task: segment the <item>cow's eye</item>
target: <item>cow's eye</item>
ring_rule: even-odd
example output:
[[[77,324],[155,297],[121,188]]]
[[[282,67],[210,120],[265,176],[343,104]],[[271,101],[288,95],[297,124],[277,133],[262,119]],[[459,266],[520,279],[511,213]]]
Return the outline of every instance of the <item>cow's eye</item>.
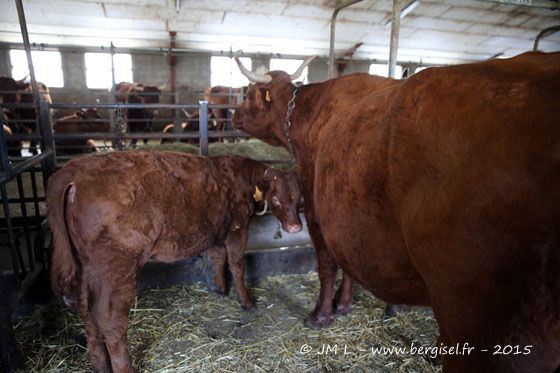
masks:
[[[275,195],[274,197],[273,195],[272,200],[273,205],[277,207],[280,206],[280,202],[278,198]]]

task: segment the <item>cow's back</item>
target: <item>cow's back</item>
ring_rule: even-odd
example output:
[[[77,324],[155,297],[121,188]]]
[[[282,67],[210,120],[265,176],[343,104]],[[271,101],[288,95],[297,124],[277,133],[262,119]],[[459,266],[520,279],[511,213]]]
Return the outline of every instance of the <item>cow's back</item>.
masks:
[[[328,118],[318,132],[314,163],[314,179],[312,183],[315,187],[313,204],[325,241],[344,270],[379,297],[391,302],[414,303],[428,302],[435,308],[444,344],[464,343],[491,350],[494,344],[534,345],[531,356],[515,356],[505,362],[511,369],[544,371],[556,368],[560,362],[549,344],[560,342],[560,192],[560,54],[529,53],[515,58],[453,67],[428,69],[388,89],[379,89]],[[447,360],[447,369],[458,372],[465,360]],[[468,358],[486,367],[487,357],[479,352]]]
[[[152,258],[162,260],[192,256],[207,248],[217,237],[224,235],[223,228],[228,202],[215,167],[205,158],[180,153],[166,152],[126,152],[104,155],[93,155],[72,161],[58,173],[70,173],[76,186],[76,194],[71,229],[75,231],[74,236],[78,245],[86,243],[92,247],[100,246],[109,237],[116,248],[137,255],[143,261]]]

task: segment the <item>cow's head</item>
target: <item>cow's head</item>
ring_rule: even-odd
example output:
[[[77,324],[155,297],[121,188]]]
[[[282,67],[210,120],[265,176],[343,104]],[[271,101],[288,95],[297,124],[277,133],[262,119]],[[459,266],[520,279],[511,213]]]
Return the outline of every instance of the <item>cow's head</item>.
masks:
[[[74,114],[79,118],[82,119],[99,119],[102,117],[101,116],[96,108],[82,108]]]
[[[244,130],[256,137],[276,146],[281,145],[287,146],[287,140],[285,134],[284,124],[286,117],[288,105],[295,87],[292,81],[298,78],[301,74],[306,66],[312,61],[315,56],[307,58],[297,70],[295,73],[291,74],[281,71],[273,71],[266,74],[258,74],[250,71],[245,68],[236,56],[237,63],[242,73],[252,82],[247,91],[246,96],[243,102],[235,111],[233,119],[233,123],[236,128]]]
[[[268,168],[264,174],[263,179],[259,184],[267,204],[272,212],[280,221],[284,230],[289,233],[296,233],[302,230],[302,224],[299,215],[299,204],[301,197],[301,193],[295,173],[280,170],[272,168]]]

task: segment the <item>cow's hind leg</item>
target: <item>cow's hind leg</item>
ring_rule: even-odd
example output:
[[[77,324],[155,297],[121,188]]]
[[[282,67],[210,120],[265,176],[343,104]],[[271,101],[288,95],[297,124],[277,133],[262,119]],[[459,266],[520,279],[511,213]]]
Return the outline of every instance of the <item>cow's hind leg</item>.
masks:
[[[78,308],[79,313],[84,323],[87,346],[91,364],[94,372],[104,373],[112,371],[108,352],[104,343],[103,336],[100,332],[91,312],[91,306],[96,303],[101,294],[96,288],[95,282],[91,281],[88,277],[88,273],[84,273],[82,279],[80,301]]]
[[[343,273],[342,281],[335,295],[334,300],[334,305],[336,314],[341,315],[346,315],[351,312],[353,307],[352,302],[352,292],[353,280],[345,273]]]
[[[244,280],[244,266],[245,262],[244,253],[248,236],[248,228],[246,226],[230,232],[226,240],[227,257],[230,269],[232,273],[237,295],[237,298],[243,309],[248,310],[256,308],[250,299]]]
[[[227,256],[227,252],[225,246],[214,246],[209,249],[209,253],[213,263],[215,272],[215,277],[214,277],[216,288],[217,293],[224,295],[226,292],[225,267]]]
[[[106,348],[109,354],[111,365],[114,372],[122,372],[126,373],[135,372],[128,352],[127,343],[128,313],[134,302],[136,292],[138,268],[134,258],[118,256],[105,252],[104,262],[100,267],[104,269],[95,268],[94,276],[98,279],[95,285],[98,296],[90,306],[92,315],[95,323],[104,340]]]

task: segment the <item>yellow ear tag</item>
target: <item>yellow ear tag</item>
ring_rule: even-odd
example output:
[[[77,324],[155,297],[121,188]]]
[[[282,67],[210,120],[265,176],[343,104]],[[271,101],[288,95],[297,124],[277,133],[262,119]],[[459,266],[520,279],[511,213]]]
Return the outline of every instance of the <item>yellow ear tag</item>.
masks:
[[[255,193],[254,191],[253,197],[256,202],[259,202],[263,200],[263,196],[262,192],[257,185],[255,188]]]
[[[265,98],[266,102],[270,102],[271,100],[269,91],[267,89],[265,96]]]

